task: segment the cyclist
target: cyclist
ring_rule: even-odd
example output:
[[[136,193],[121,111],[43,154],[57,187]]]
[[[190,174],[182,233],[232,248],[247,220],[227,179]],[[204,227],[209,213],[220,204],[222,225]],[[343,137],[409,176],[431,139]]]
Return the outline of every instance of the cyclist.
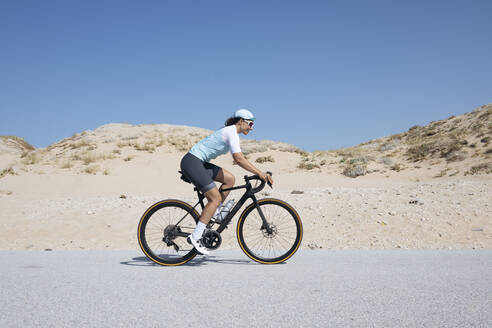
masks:
[[[246,135],[253,129],[255,117],[248,109],[240,109],[235,112],[233,116],[226,120],[225,127],[219,130],[195,144],[183,158],[181,162],[181,169],[184,175],[204,194],[208,201],[200,217],[194,232],[188,237],[188,241],[199,253],[205,255],[210,253],[204,246],[201,239],[206,226],[214,215],[220,211],[220,207],[230,192],[222,192],[222,189],[230,188],[234,186],[235,178],[232,173],[216,165],[209,162],[211,160],[230,151],[234,160],[239,166],[248,171],[259,176],[262,180],[273,184],[272,177],[254,166],[246,159],[241,151],[240,146],[239,133]],[[219,189],[215,186],[214,180],[223,184]]]

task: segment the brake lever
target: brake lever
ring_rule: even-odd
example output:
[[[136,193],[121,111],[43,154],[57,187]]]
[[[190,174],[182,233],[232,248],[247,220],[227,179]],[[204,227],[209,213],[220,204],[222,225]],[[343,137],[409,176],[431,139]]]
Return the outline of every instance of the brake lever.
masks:
[[[267,180],[267,184],[271,187],[269,188],[273,188],[272,184],[268,181]],[[268,171],[266,173],[271,176],[273,175],[272,172]]]

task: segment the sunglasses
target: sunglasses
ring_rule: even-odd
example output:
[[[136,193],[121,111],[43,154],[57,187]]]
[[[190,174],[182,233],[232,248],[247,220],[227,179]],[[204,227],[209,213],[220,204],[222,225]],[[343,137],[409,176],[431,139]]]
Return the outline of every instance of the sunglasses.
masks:
[[[249,120],[244,120],[248,125],[250,128],[253,128],[254,124],[254,122]]]

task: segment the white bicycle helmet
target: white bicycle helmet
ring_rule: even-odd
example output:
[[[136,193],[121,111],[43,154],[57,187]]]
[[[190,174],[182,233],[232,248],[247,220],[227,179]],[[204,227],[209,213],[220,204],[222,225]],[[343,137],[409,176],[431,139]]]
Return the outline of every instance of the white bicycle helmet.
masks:
[[[240,118],[248,120],[250,120],[254,121],[255,119],[254,115],[248,110],[246,109],[240,109],[236,111],[234,115],[235,118]]]

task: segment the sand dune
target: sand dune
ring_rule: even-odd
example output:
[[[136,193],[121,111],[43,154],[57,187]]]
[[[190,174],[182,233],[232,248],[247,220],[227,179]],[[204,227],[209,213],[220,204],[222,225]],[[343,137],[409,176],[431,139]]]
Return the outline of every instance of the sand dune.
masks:
[[[260,196],[280,198],[292,204],[300,214],[305,228],[303,248],[492,248],[492,105],[486,105],[470,113],[410,129],[400,134],[370,141],[354,147],[339,150],[308,152],[289,144],[271,141],[242,140],[242,149],[252,163],[274,173],[275,185],[273,189],[265,189]],[[149,125],[108,124],[67,138],[46,148],[36,149],[18,137],[0,137],[0,249],[138,249],[136,238],[137,223],[144,210],[159,199],[179,198],[192,203],[195,198],[191,185],[181,182],[178,173],[180,159],[192,145],[213,131],[191,127],[161,124]],[[246,172],[232,163],[231,156],[225,155],[214,162],[234,172],[239,185]],[[223,233],[223,248],[236,248],[233,228]],[[239,199],[240,191],[231,196]]]

